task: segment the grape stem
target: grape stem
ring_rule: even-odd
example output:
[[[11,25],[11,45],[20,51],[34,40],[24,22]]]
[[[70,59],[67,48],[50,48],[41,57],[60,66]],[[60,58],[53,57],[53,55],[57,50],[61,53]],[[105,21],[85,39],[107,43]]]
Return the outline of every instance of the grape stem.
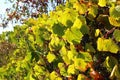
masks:
[[[112,33],[113,33],[113,32],[116,28],[115,27],[110,30],[108,31],[107,32],[104,36],[104,38],[108,38],[108,35]]]

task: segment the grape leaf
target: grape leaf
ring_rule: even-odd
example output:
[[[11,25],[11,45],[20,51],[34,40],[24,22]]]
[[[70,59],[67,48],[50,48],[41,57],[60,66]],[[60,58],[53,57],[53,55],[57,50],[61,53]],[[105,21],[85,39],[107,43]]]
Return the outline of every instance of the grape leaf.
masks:
[[[70,61],[67,55],[66,56],[62,56],[62,58],[67,65],[69,65],[71,63],[71,59]]]
[[[82,25],[80,29],[81,33],[84,34],[89,34],[89,27],[86,25]]]
[[[92,70],[94,66],[96,67],[97,65],[92,66],[93,60],[95,56],[95,61],[100,62],[100,68],[105,67],[106,67],[107,71],[108,72],[113,72],[113,76],[119,79],[120,72],[119,71],[119,64],[117,59],[116,54],[109,54],[109,55],[104,62],[104,67],[99,59],[102,55],[104,58],[106,54],[102,54],[102,53],[106,53],[105,50],[108,53],[115,53],[119,52],[119,47],[116,42],[120,42],[120,39],[118,35],[120,34],[120,29],[116,28],[114,32],[109,35],[111,36],[108,35],[110,39],[100,38],[100,36],[103,36],[107,29],[108,30],[112,28],[112,27],[120,27],[120,6],[117,0],[112,0],[64,0],[67,2],[63,5],[58,5],[54,10],[47,14],[43,14],[36,18],[35,19],[31,18],[25,22],[22,26],[18,26],[14,27],[14,31],[12,32],[4,32],[1,36],[0,34],[0,57],[1,55],[0,62],[0,80],[13,80],[17,79],[24,80],[33,80],[37,79],[46,80],[62,80],[66,79],[73,80],[85,80],[89,79],[87,77],[91,78],[100,77],[97,71]],[[90,39],[89,42],[84,43],[83,39],[81,43],[81,40],[85,34],[88,34]],[[13,43],[14,45],[15,43],[15,50],[11,51],[12,47],[8,45]],[[8,52],[9,53],[2,55],[2,51]],[[10,44],[1,44],[2,42],[6,42]],[[10,60],[8,61],[4,61],[4,58]],[[1,64],[2,60],[6,65]],[[114,37],[115,41],[112,41]],[[97,54],[93,54],[97,52],[99,52]],[[99,71],[102,73],[105,71]],[[97,45],[97,49],[96,51],[96,47]],[[96,41],[97,39],[97,42],[93,42]],[[6,57],[3,56],[8,56]],[[90,69],[87,68],[89,67]]]
[[[112,6],[109,10],[110,18],[109,16],[109,21],[111,25],[118,27],[120,27],[120,14],[119,16],[120,12],[120,5],[116,5],[118,6]]]
[[[73,26],[73,27],[77,27],[79,30],[82,25],[82,21],[81,23],[80,19],[77,18],[74,23]]]
[[[73,58],[76,57],[78,53],[77,54],[76,49],[74,45],[72,44],[70,44],[70,50],[67,51],[67,55],[70,60],[71,60],[75,59]]]
[[[82,50],[78,56],[80,58],[84,59],[85,62],[92,62],[92,58],[91,54],[87,52],[82,52]]]
[[[86,72],[87,67],[86,69],[87,64],[83,59],[79,58],[75,58],[74,61],[74,63],[75,69],[79,69],[79,70],[84,72],[85,70]]]
[[[95,5],[93,5],[88,8],[89,13],[88,11],[88,16],[90,19],[94,19],[98,13],[98,7]]]
[[[24,60],[26,61],[30,61],[32,56],[31,53],[32,52],[27,52],[27,55],[26,55]]]
[[[71,29],[67,29],[64,36],[62,37],[65,38],[67,41],[68,39],[68,43],[69,41],[71,44],[71,42],[75,44],[78,43],[80,43],[81,40],[83,35],[82,34],[79,29],[75,28],[72,28],[72,31]]]
[[[91,44],[87,43],[85,45],[85,51],[90,52],[95,52],[95,50]]]
[[[86,20],[85,17],[80,15],[80,16],[77,17],[73,25],[73,27],[75,27],[79,29],[80,29],[83,24],[86,24]]]
[[[77,17],[72,27],[71,26],[71,30],[74,30],[76,27],[76,29],[80,29],[81,33],[84,34],[88,34],[89,33],[89,29],[87,25],[86,24],[86,20],[84,16],[78,16],[78,19]]]
[[[107,3],[107,0],[99,0],[98,5],[102,7],[105,7]]]
[[[116,79],[120,79],[120,75],[119,77],[120,73],[120,67],[118,65],[114,65],[118,67],[116,67],[115,76],[118,78]]]
[[[67,55],[67,51],[68,51],[65,46],[62,46],[61,50],[59,51],[61,55],[62,56],[66,56]]]
[[[100,51],[108,51],[112,53],[117,53],[119,51],[119,47],[111,40],[113,39],[110,39],[98,38],[97,43],[97,49]]]
[[[65,64],[63,63],[58,63],[58,67],[60,71],[60,74],[64,76],[67,76],[67,72],[65,68]]]
[[[87,12],[87,6],[85,4],[81,4],[77,1],[74,5],[73,7],[81,14],[85,14],[83,13]]]
[[[50,72],[50,79],[53,80],[62,80],[62,78],[58,76],[58,75],[54,70],[51,74]]]
[[[64,34],[65,27],[61,24],[59,22],[58,24],[54,24],[52,28],[54,34],[57,34],[59,36],[63,36]]]
[[[61,54],[62,58],[66,64],[70,64],[70,61],[67,55],[68,55],[68,51],[65,46],[63,46],[60,51],[60,56]]]
[[[79,15],[75,13],[77,12],[73,9],[67,8],[65,8],[65,11],[61,13],[60,14],[58,18],[59,23],[60,22],[67,27],[69,25],[68,22],[69,21],[74,22],[76,18],[75,16]]]
[[[100,33],[100,30],[98,29],[96,29],[95,33],[95,37],[98,37]]]
[[[86,80],[87,79],[85,75],[81,74],[79,74],[77,78],[77,80]]]
[[[113,34],[114,37],[116,41],[120,42],[120,30],[116,29]]]
[[[47,56],[47,58],[49,62],[50,63],[54,61],[55,58],[56,60],[56,57],[53,53],[49,52]]]
[[[70,65],[69,65],[67,70],[68,74],[75,74],[75,69],[74,64]]]
[[[45,68],[42,66],[40,66],[36,64],[33,69],[34,69],[35,75],[37,76],[41,75],[45,75]]]
[[[59,50],[61,57],[62,55],[62,58],[66,64],[70,64],[71,62],[71,60],[69,60],[68,55],[68,51],[65,46],[63,46],[60,51]]]
[[[114,66],[118,64],[118,62],[116,58],[112,56],[107,56],[104,62],[104,66],[108,69],[107,70],[111,72]]]
[[[74,53],[72,51],[68,51],[67,57],[68,55],[69,60],[72,60],[74,56]]]
[[[116,19],[120,18],[120,5],[116,5],[118,6],[112,6],[109,10],[110,16]]]
[[[61,77],[57,77],[56,80],[62,80],[62,78]]]
[[[32,75],[31,71],[26,75],[28,76],[24,77],[24,80],[35,80]]]
[[[63,45],[64,47],[64,42],[57,37],[57,36],[53,34],[52,36],[51,34],[51,38],[52,38],[49,44],[49,47],[51,51],[56,50],[62,49],[61,48]]]
[[[110,24],[116,27],[120,27],[120,17],[118,20],[112,17],[109,17],[109,20]]]
[[[29,79],[31,80],[35,80],[32,76],[32,74],[31,74]]]
[[[32,42],[34,42],[34,36],[32,35],[28,35],[28,40]]]
[[[120,79],[120,75],[119,77],[120,73],[117,63],[113,68],[109,77],[110,79],[114,79],[116,77],[118,79]]]

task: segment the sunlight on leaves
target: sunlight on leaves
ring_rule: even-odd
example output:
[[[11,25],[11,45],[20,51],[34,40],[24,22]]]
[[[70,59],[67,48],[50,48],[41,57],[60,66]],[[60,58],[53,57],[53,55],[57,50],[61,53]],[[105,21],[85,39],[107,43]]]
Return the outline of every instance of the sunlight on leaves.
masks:
[[[102,7],[105,7],[107,3],[107,0],[99,0],[98,5]]]
[[[108,51],[112,53],[117,53],[119,51],[119,47],[111,40],[113,39],[110,39],[98,38],[97,43],[97,49],[100,51]]]
[[[50,63],[54,61],[55,58],[56,60],[56,57],[53,53],[49,52],[47,56],[47,58]]]

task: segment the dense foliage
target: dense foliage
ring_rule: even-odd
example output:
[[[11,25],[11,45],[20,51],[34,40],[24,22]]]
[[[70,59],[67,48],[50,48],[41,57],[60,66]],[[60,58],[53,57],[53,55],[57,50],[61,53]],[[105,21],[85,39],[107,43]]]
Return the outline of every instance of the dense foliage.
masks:
[[[120,79],[120,52],[120,27],[120,7],[119,3],[114,0],[95,0],[85,1],[83,0],[79,1],[73,0],[69,0],[65,5],[61,5],[57,6],[55,10],[50,12],[49,14],[43,14],[35,19],[31,18],[27,21],[21,26],[15,26],[13,32],[5,32],[0,35],[0,79],[3,80],[93,80],[101,80]]]

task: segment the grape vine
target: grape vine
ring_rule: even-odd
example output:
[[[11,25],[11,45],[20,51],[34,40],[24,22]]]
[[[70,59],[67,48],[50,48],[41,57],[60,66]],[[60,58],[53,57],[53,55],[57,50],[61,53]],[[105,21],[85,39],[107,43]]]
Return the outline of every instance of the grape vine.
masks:
[[[52,11],[47,14],[42,14],[39,18],[35,19],[31,18],[27,21],[21,26],[15,26],[14,31],[4,32],[0,35],[0,58],[1,56],[0,63],[0,79],[5,80],[92,80],[90,79],[97,80],[103,80],[120,79],[119,74],[120,76],[120,60],[118,56],[120,56],[120,35],[119,37],[120,31],[120,5],[112,0],[97,0],[99,1],[93,0],[87,1],[83,0],[79,1],[80,0],[70,0],[64,5],[60,5],[56,7],[56,9]]]

